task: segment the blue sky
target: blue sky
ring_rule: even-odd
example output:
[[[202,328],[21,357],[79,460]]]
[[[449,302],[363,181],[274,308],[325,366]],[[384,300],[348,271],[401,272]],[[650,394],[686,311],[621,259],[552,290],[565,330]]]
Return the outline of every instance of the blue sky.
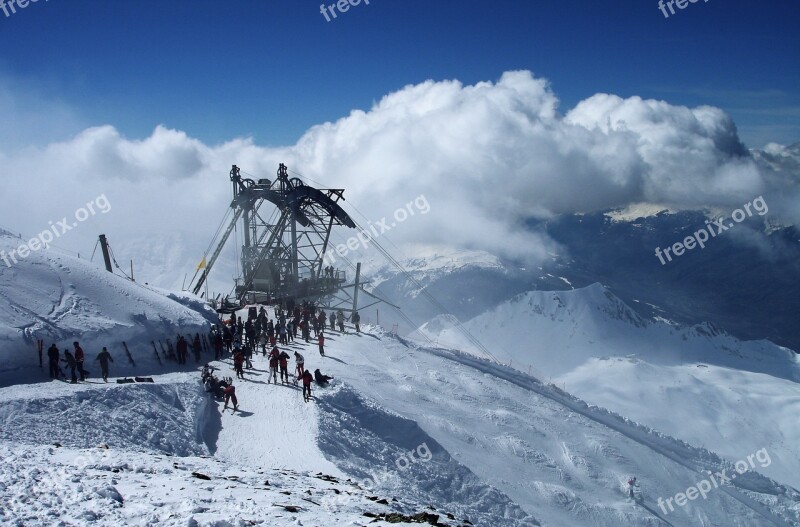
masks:
[[[786,143],[800,140],[800,33],[797,29],[800,4],[790,1],[701,0],[665,19],[655,1],[484,1],[376,0],[352,8],[328,23],[320,12],[320,2],[303,0],[159,1],[41,0],[7,17],[0,12],[0,79],[8,89],[29,97],[29,105],[54,100],[74,112],[74,131],[89,125],[112,124],[129,138],[145,137],[160,123],[212,144],[245,135],[264,145],[292,145],[309,126],[345,116],[354,108],[367,109],[387,93],[424,80],[458,79],[467,85],[482,80],[496,81],[505,70],[525,69],[550,80],[564,112],[596,92],[664,99],[673,104],[718,106],[731,113],[749,147],[773,140]]]

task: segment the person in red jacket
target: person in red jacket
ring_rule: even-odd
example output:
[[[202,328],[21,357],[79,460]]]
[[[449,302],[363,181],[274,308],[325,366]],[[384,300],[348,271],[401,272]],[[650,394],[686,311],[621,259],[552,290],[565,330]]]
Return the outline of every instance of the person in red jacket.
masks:
[[[227,409],[229,401],[233,403],[233,410],[234,412],[238,410],[238,402],[237,398],[235,394],[235,388],[231,383],[223,389],[224,397],[224,402],[225,402],[223,411]]]
[[[288,363],[290,356],[284,351],[282,351],[279,356],[279,361],[281,382],[287,384],[289,383],[288,374]]]
[[[277,385],[277,373],[279,365],[280,359],[280,352],[277,346],[274,346],[271,351],[269,357],[269,362],[268,385],[272,381]]]
[[[237,348],[234,353],[234,367],[236,374],[237,378],[244,379],[243,367],[245,359],[242,351]]]
[[[323,333],[321,332],[320,331],[318,338],[318,342],[320,355],[324,357],[325,356],[324,349],[325,338]]]
[[[309,370],[305,370],[302,376],[298,377],[298,380],[302,380],[303,384],[303,393],[304,401],[307,402],[311,399],[311,385],[314,380],[313,376]]]
[[[77,369],[80,376],[80,381],[85,381],[85,375],[86,373],[83,367],[85,358],[84,351],[81,347],[77,341],[73,343],[75,352],[74,357],[76,364]]]

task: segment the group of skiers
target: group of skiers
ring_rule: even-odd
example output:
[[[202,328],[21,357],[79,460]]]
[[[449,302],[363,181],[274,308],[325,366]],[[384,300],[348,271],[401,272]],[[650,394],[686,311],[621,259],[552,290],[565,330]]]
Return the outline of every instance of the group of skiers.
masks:
[[[68,349],[64,349],[64,358],[62,359],[57,345],[54,343],[49,347],[47,352],[49,364],[49,374],[51,378],[66,380],[66,376],[61,367],[62,361],[70,371],[71,383],[75,385],[78,381],[78,374],[80,381],[84,382],[90,373],[84,369],[85,355],[84,350],[77,341],[73,342],[74,354]],[[104,382],[108,382],[109,370],[109,364],[113,359],[105,346],[95,359],[100,363],[102,377]]]
[[[231,353],[233,360],[233,367],[237,379],[245,379],[245,370],[253,368],[253,355],[260,353],[268,359],[269,368],[267,382],[277,384],[290,384],[289,363],[291,356],[284,350],[280,349],[279,345],[290,345],[298,336],[298,331],[305,342],[310,342],[312,330],[321,356],[325,356],[325,330],[329,327],[333,331],[338,323],[340,332],[344,332],[344,314],[341,309],[336,313],[331,312],[329,317],[322,308],[318,310],[311,304],[305,303],[286,311],[276,307],[274,313],[276,319],[270,319],[264,306],[257,311],[252,307],[247,321],[243,322],[241,317],[232,317],[212,327],[210,338],[215,354],[215,360],[223,359],[225,352]],[[321,373],[317,368],[313,375],[305,367],[305,360],[302,354],[294,352],[295,363],[294,384],[302,382],[304,400],[309,401],[311,397],[311,387],[313,382],[325,387],[332,378]],[[355,312],[352,318],[359,332],[360,316]],[[215,381],[213,375],[209,374],[212,381],[212,389],[218,391],[215,384],[224,381]],[[226,384],[232,387],[232,379]],[[206,365],[205,371],[210,367]]]
[[[322,350],[324,345],[324,331],[329,328],[333,331],[338,327],[339,332],[345,332],[344,322],[346,318],[342,310],[327,315],[323,309],[318,310],[311,304],[305,303],[285,311],[280,308],[275,308],[274,319],[269,318],[266,308],[262,306],[256,315],[249,316],[247,321],[243,322],[241,317],[234,317],[213,327],[210,337],[212,347],[215,352],[215,360],[220,360],[225,351],[231,353],[236,348],[242,349],[246,347],[256,353],[260,350],[263,355],[277,344],[288,345],[300,337],[307,343],[311,341],[311,331]],[[351,318],[357,332],[360,332],[360,316],[356,310]],[[199,357],[200,343],[196,335],[193,347]],[[182,346],[184,361],[188,344],[184,341]]]

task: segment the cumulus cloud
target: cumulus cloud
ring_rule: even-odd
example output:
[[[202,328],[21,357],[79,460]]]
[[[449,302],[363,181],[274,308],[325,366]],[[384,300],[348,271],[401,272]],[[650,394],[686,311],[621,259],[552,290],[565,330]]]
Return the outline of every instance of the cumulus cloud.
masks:
[[[636,97],[625,99],[605,93],[589,97],[563,115],[558,110],[559,101],[548,82],[526,71],[505,72],[498,81],[465,86],[457,81],[423,82],[386,95],[368,111],[357,110],[340,120],[312,127],[296,144],[278,148],[261,147],[244,137],[219,145],[207,145],[176,130],[156,127],[151,136],[141,140],[126,139],[112,125],[88,128],[67,140],[3,153],[1,159],[6,207],[0,223],[33,232],[102,192],[107,195],[115,210],[75,236],[90,245],[98,230],[111,229],[120,239],[137,239],[179,232],[192,259],[202,253],[230,201],[229,167],[235,163],[252,176],[273,178],[279,162],[315,181],[346,190],[346,200],[369,220],[378,220],[422,194],[427,197],[431,212],[403,223],[388,233],[394,242],[460,246],[524,260],[536,260],[554,248],[552,242],[525,229],[525,221],[566,213],[594,211],[640,203],[660,203],[675,209],[710,207],[737,207],[759,195],[774,196],[791,214],[798,194],[798,170],[781,173],[761,159],[753,159],[739,139],[734,122],[721,110],[710,107],[688,108]],[[778,145],[771,147],[775,157],[783,152]]]

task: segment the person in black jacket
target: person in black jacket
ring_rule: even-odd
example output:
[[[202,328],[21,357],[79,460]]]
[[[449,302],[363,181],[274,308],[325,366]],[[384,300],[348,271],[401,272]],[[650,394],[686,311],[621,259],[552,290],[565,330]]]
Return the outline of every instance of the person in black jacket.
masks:
[[[108,382],[109,370],[109,361],[113,363],[113,359],[105,346],[95,359],[100,362],[101,370],[101,374],[104,382]]]
[[[51,378],[59,378],[60,369],[59,365],[60,357],[60,353],[55,343],[48,349],[49,367],[49,374]]]
[[[316,369],[314,373],[315,380],[318,385],[324,387],[328,385],[330,380],[334,378],[331,376],[323,375],[320,370],[321,369]]]
[[[61,360],[66,363],[68,368],[70,368],[71,374],[71,383],[76,385],[77,381],[77,377],[76,373],[77,363],[74,357],[68,349],[63,353],[65,358]]]

